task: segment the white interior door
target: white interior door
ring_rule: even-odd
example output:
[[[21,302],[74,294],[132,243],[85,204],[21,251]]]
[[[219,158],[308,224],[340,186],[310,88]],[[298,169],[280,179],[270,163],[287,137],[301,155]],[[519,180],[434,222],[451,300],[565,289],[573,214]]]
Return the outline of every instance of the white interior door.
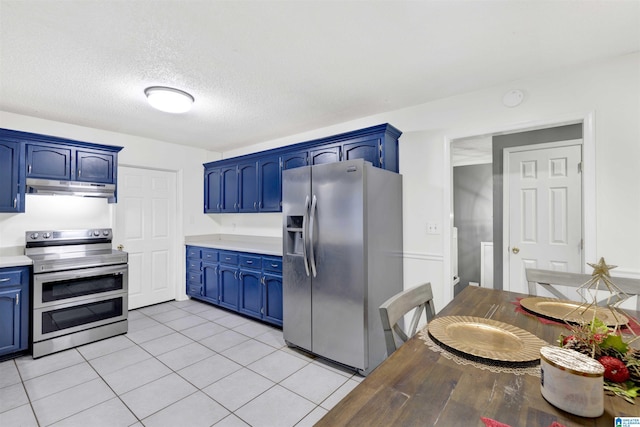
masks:
[[[506,251],[504,263],[505,269],[505,289],[517,292],[527,293],[527,285],[525,275],[525,268],[538,268],[560,271],[581,272],[583,264],[582,245],[582,186],[580,169],[581,161],[581,145],[572,141],[561,144],[564,146],[550,148],[548,144],[537,146],[529,146],[524,150],[505,152],[504,199],[508,212],[504,212],[504,247]]]
[[[118,202],[116,206],[116,220],[114,238],[116,245],[124,245],[124,249],[129,255],[129,309],[132,309],[175,299],[177,287],[177,268],[178,262],[176,250],[176,174],[172,172],[120,166],[118,172]]]

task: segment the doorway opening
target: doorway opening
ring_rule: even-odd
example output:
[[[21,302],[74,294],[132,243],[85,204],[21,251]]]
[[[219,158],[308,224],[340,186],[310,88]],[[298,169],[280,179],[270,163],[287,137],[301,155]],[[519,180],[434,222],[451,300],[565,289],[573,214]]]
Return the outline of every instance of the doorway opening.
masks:
[[[593,126],[591,114],[578,119],[527,126],[475,135],[446,139],[449,164],[450,206],[446,209],[445,222],[449,224],[449,240],[445,239],[445,247],[448,240],[451,255],[450,262],[445,259],[445,271],[450,272],[452,279],[451,298],[470,284],[508,290],[503,281],[504,261],[503,227],[505,211],[503,207],[503,184],[504,152],[511,147],[533,146],[537,144],[548,144],[552,146],[560,141],[581,139],[583,151],[582,168],[583,189],[582,214],[584,253],[586,259],[594,251],[595,219],[592,212],[595,207],[594,199],[595,181],[593,170],[594,153]]]

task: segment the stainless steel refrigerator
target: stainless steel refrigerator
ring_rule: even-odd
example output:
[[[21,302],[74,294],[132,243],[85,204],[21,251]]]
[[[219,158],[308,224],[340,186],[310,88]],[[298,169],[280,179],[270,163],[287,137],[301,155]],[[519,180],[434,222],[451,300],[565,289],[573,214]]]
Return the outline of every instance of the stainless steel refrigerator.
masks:
[[[365,376],[386,358],[386,348],[378,308],[380,304],[403,289],[402,230],[402,176],[396,173],[377,168],[361,159],[334,163],[303,167],[283,171],[283,324],[284,339],[289,346],[296,346],[315,354],[353,368]]]

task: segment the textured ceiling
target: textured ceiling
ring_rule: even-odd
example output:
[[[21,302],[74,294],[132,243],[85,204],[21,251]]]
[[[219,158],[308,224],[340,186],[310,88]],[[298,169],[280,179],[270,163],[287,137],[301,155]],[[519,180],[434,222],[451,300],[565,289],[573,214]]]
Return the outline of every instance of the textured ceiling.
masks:
[[[499,84],[554,69],[578,65],[640,50],[640,1],[630,1],[234,1],[0,0],[0,110],[216,150],[235,148]],[[188,91],[196,98],[193,110],[186,115],[173,115],[152,110],[144,100],[143,88],[154,85],[168,85]]]

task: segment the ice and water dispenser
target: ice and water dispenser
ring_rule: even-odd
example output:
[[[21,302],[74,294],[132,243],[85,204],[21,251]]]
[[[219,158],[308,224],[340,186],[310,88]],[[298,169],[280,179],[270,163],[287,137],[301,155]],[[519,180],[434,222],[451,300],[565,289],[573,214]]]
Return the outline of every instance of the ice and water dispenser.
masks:
[[[303,256],[304,252],[303,220],[304,216],[287,216],[286,221],[286,232],[285,250],[288,255],[298,255]]]

